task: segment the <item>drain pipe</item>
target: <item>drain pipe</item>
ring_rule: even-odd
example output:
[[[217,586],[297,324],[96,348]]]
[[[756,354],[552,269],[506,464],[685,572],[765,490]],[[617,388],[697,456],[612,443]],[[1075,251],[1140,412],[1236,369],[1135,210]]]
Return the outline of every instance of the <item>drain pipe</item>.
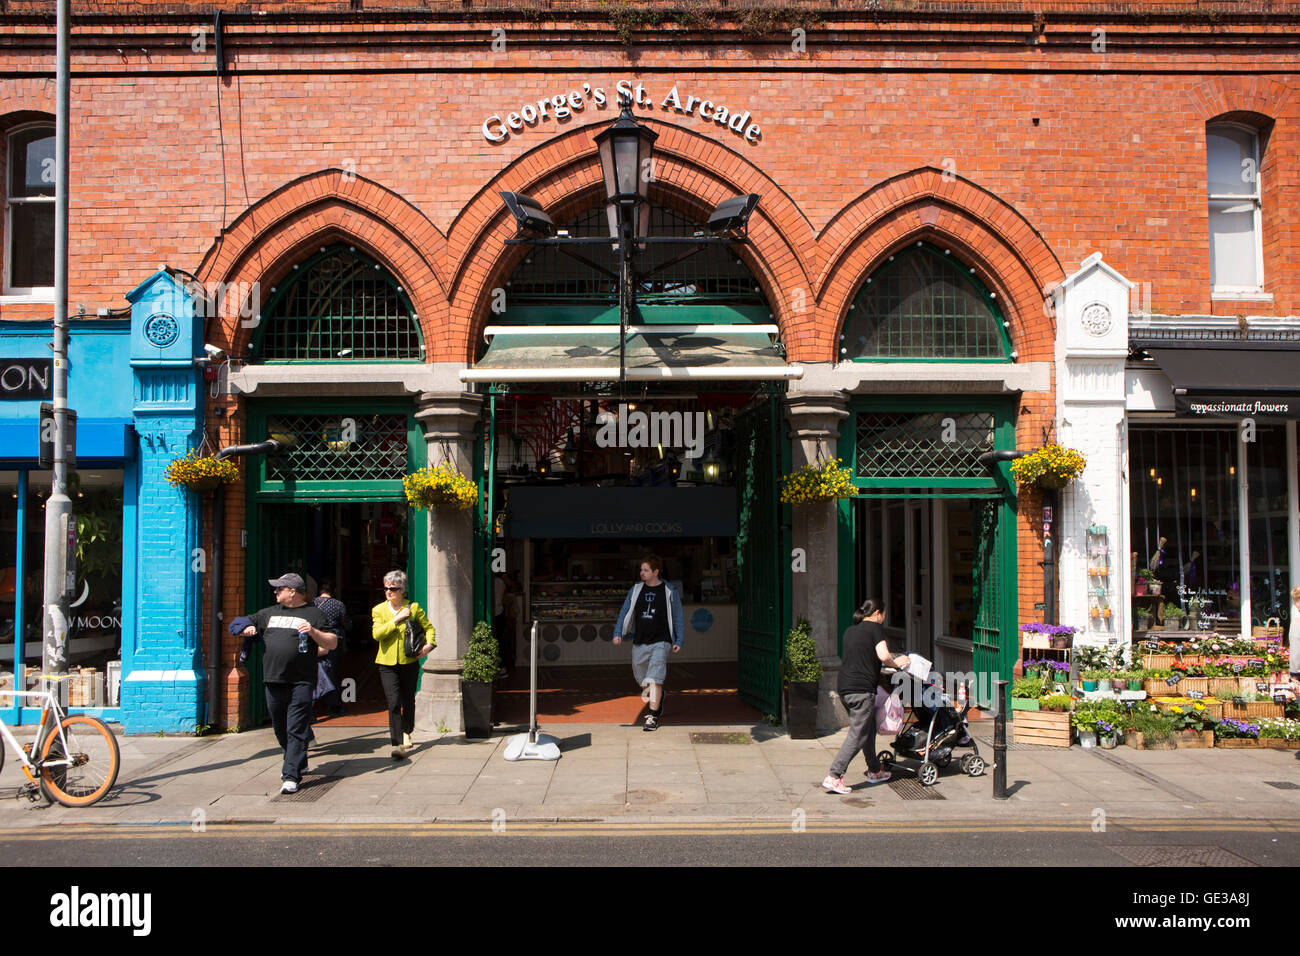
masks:
[[[222,577],[222,543],[224,528],[224,495],[221,488],[214,491],[212,503],[212,547],[210,613],[210,638],[205,670],[207,678],[206,709],[206,723],[211,724],[216,720],[218,709],[218,693],[217,680],[221,638],[220,598]],[[215,456],[218,460],[239,456],[259,455],[274,452],[285,446],[275,438],[260,443],[222,448]]]

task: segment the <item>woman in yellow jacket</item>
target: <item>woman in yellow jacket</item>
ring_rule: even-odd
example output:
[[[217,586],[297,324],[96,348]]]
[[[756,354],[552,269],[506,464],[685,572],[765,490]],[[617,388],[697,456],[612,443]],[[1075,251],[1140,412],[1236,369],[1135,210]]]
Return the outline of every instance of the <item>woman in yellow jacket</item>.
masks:
[[[414,727],[415,696],[420,660],[436,646],[435,631],[423,609],[416,603],[405,600],[407,577],[402,571],[391,571],[383,577],[386,600],[372,608],[372,634],[379,646],[376,659],[388,708],[392,759],[397,760],[405,759],[412,749],[410,736]],[[405,622],[411,618],[424,629],[425,643],[418,657],[413,659],[406,655],[404,647]]]

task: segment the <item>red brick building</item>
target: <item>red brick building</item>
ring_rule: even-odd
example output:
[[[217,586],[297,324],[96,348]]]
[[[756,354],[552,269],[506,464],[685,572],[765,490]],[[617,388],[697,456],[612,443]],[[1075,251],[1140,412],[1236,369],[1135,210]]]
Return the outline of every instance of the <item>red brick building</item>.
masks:
[[[493,297],[530,265],[498,192],[533,195],[562,226],[603,208],[602,175],[593,136],[615,119],[618,84],[631,89],[637,120],[657,133],[650,201],[687,223],[700,223],[723,198],[751,192],[762,197],[737,255],[800,377],[790,383],[786,419],[794,466],[830,452],[856,427],[854,450],[900,401],[938,418],[989,415],[983,444],[1005,420],[1013,447],[1031,448],[1055,437],[1057,330],[1050,292],[1094,253],[1138,287],[1135,310],[1172,316],[1293,316],[1300,312],[1297,65],[1300,4],[1013,2],[759,5],[545,4],[381,4],[366,2],[217,5],[74,3],[70,303],[109,310],[161,264],[191,273],[209,289],[235,290],[206,324],[206,341],[224,351],[206,408],[214,447],[263,441],[285,414],[341,418],[408,412],[428,443],[407,464],[453,458],[468,472],[482,455],[488,404],[457,375],[482,357],[484,328],[500,323]],[[968,579],[971,561],[954,559],[977,519],[945,499],[924,515],[906,510],[920,488],[962,489],[902,472],[862,485],[890,491],[866,518],[794,508],[787,545],[805,550],[808,569],[790,572],[781,617],[809,616],[830,670],[858,578],[894,590],[904,617],[926,604],[923,647],[942,663],[934,639],[969,640],[979,612],[959,583],[934,596],[922,578]],[[340,249],[394,280],[381,291],[415,318],[419,350],[371,355],[269,346],[297,274]],[[390,485],[352,498],[323,471],[316,492],[250,457],[244,486],[225,492],[223,610],[227,616],[266,603],[257,586],[278,506],[330,508],[331,535],[392,527],[400,501]],[[434,610],[442,640],[421,695],[423,719],[455,726],[457,663],[485,588],[467,556],[487,516],[453,522],[401,516],[408,543],[369,555],[377,567],[401,558]],[[1259,288],[1254,295],[1214,295],[1206,127],[1223,121],[1248,131],[1257,147]],[[10,171],[22,130],[53,122],[53,5],[15,2],[4,10],[0,114]],[[895,313],[897,349],[869,333],[855,346],[853,314],[884,315],[870,299],[873,275],[909,295],[909,281],[939,283],[989,318],[989,352],[961,329],[920,333]],[[1000,667],[1016,659],[1015,624],[1042,617],[1041,510],[1035,492],[1008,504],[1012,591],[992,613]],[[50,296],[7,269],[0,320],[47,321]],[[21,265],[31,223],[12,172],[5,261]],[[221,722],[234,724],[249,695],[223,639]],[[876,537],[917,520],[898,556]],[[900,588],[897,558],[916,574],[917,594]],[[397,326],[368,316],[374,334],[390,340]],[[952,645],[949,669],[972,667]],[[191,625],[208,641],[208,615]],[[716,572],[732,571],[723,545]]]

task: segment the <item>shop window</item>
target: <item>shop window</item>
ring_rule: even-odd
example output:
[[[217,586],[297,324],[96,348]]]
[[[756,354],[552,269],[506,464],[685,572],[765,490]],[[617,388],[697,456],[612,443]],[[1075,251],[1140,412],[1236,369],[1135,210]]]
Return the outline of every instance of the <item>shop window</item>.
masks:
[[[1289,626],[1291,607],[1287,536],[1288,532],[1288,492],[1284,429],[1280,427],[1256,427],[1256,441],[1247,443],[1249,540],[1250,544],[1249,576],[1252,619],[1260,624],[1276,616],[1284,626]]]
[[[418,323],[408,296],[393,275],[367,255],[339,245],[303,262],[279,289],[275,290],[264,308],[259,341],[255,342],[255,353],[261,360],[334,362],[420,359],[423,351]]]
[[[5,278],[4,291],[8,294],[22,295],[52,288],[54,284],[54,237],[56,173],[55,166],[55,131],[52,125],[41,124],[24,126],[12,131],[7,138]]]
[[[1209,209],[1211,282],[1215,292],[1258,292],[1263,286],[1261,226],[1262,207],[1259,168],[1259,136],[1254,130],[1235,124],[1213,124],[1207,128],[1207,170]]]
[[[995,295],[984,288],[974,277],[974,270],[957,261],[951,254],[920,242],[891,256],[865,283],[853,301],[841,338],[840,359],[893,359],[1004,360],[1013,357]]]
[[[1236,432],[1228,429],[1131,428],[1130,437],[1131,549],[1137,553],[1137,567],[1150,567],[1161,585],[1162,595],[1155,603],[1174,603],[1186,607],[1188,598],[1196,594],[1205,599],[1207,608],[1199,615],[1203,627],[1219,626],[1230,632],[1240,627],[1242,587],[1239,541],[1239,516]],[[1158,620],[1159,608],[1151,608]]]
[[[77,570],[74,595],[69,608],[70,699],[75,706],[118,706],[122,627],[122,565],[123,471],[106,469],[70,473],[68,490],[77,524]],[[51,487],[51,472],[0,473],[0,686],[33,685],[42,669],[44,530],[44,509]],[[24,561],[19,574],[20,550]],[[20,539],[20,507],[23,519]]]

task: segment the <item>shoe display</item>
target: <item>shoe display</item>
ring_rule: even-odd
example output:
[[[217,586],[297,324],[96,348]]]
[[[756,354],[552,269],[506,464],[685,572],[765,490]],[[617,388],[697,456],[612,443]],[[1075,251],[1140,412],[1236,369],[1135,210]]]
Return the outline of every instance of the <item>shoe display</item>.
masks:
[[[299,789],[299,784],[292,780],[283,780],[280,793],[285,794],[289,794],[296,793]]]
[[[840,794],[846,794],[851,793],[851,788],[845,785],[841,777],[834,777],[828,774],[822,782],[822,787],[828,791]]]
[[[653,714],[649,714],[645,717],[643,730],[648,731],[653,731],[657,729],[659,724],[658,720]]]

